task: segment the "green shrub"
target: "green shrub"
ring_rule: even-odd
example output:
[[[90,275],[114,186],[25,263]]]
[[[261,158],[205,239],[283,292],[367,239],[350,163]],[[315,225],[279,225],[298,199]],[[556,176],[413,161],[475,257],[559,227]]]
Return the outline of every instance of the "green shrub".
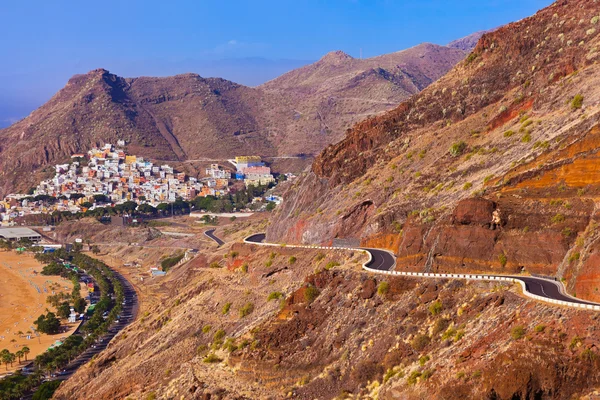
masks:
[[[572,350],[576,348],[577,346],[583,342],[583,340],[581,337],[575,336],[572,340],[569,347]]]
[[[442,312],[443,307],[442,302],[439,300],[434,301],[429,307],[429,310],[432,316],[435,316]]]
[[[527,131],[522,137],[520,142],[527,143],[531,142],[531,135],[529,131]]]
[[[335,267],[341,265],[337,262],[335,261],[331,261],[327,263],[324,268],[326,269],[324,270],[329,270]]]
[[[433,374],[434,370],[426,370],[422,372],[421,379],[423,380],[428,380]]]
[[[244,273],[248,273],[248,263],[244,263],[240,268],[240,270]]]
[[[581,94],[578,94],[574,96],[570,103],[571,105],[572,110],[576,110],[581,109],[583,104],[584,98]]]
[[[500,263],[503,268],[506,266],[507,262],[507,257],[505,253],[502,253],[498,255],[498,259]]]
[[[504,132],[504,137],[508,137],[507,138],[512,136],[516,133],[512,130],[509,130]]]
[[[525,330],[523,326],[517,326],[513,328],[511,332],[511,336],[514,340],[518,340],[525,336]]]
[[[316,262],[323,260],[325,258],[325,254],[321,253],[318,253],[316,257],[315,255],[315,261],[318,261]]]
[[[204,363],[218,363],[222,361],[222,359],[217,356],[217,355],[213,353],[210,353],[206,355],[203,360]]]
[[[230,353],[231,353],[238,349],[238,347],[235,343],[234,339],[233,338],[229,338],[225,340],[225,341],[222,348]]]
[[[389,291],[389,283],[386,281],[382,281],[378,286],[378,287],[377,291],[380,296],[385,296]]]
[[[212,326],[210,325],[206,325],[202,328],[202,332],[205,334],[211,331],[212,330]]]
[[[422,351],[430,342],[430,337],[424,334],[418,334],[411,342],[411,346],[417,351]]]
[[[571,262],[578,261],[580,258],[580,253],[578,252],[574,252],[576,253],[571,254],[569,258],[570,263]]]
[[[423,356],[422,355],[419,359],[419,364],[420,366],[424,366],[430,359],[431,358],[427,355]]]
[[[223,329],[218,329],[213,337],[213,342],[216,343],[221,342],[224,337],[225,337],[226,333]]]
[[[598,356],[597,355],[594,351],[589,348],[587,348],[581,353],[580,358],[584,361],[590,362],[594,362],[596,360]]]
[[[311,285],[310,285],[305,289],[304,293],[304,297],[306,302],[310,304],[311,303],[319,296],[320,292],[315,286]]]
[[[166,271],[174,266],[183,259],[184,255],[185,254],[180,254],[166,258],[165,259],[161,261],[161,266],[162,270],[166,272]]]
[[[463,186],[463,190],[468,190],[472,188],[473,184],[470,182],[466,182]]]
[[[225,315],[229,313],[232,304],[231,302],[227,302],[223,307],[222,310],[222,314]]]
[[[461,155],[464,151],[466,149],[467,145],[464,141],[458,141],[460,142],[456,142],[450,147],[449,152],[452,157],[457,157]]]
[[[559,213],[558,213],[551,218],[551,222],[552,224],[556,224],[561,223],[565,221],[565,216]]]
[[[297,259],[295,256],[291,256],[288,261],[290,265],[292,265],[296,263]]]
[[[545,325],[541,324],[538,325],[534,328],[535,332],[539,333],[544,332],[544,331],[546,327]]]
[[[253,303],[246,303],[240,310],[240,317],[242,318],[247,316],[253,312],[254,311],[254,307]]]
[[[388,369],[383,378],[383,383],[387,383],[390,379],[397,375],[402,375],[402,371],[394,369],[395,368],[391,368],[389,369]]]
[[[222,266],[217,262],[212,262],[209,267],[212,268],[222,268]]]
[[[265,264],[266,267],[271,267],[273,263],[273,262],[272,260],[268,260]]]
[[[268,296],[267,301],[276,300],[281,298],[282,296],[283,298],[283,293],[276,291],[275,292],[271,292]]]
[[[412,372],[407,379],[407,383],[410,385],[412,385],[416,384],[418,380],[422,375],[422,374],[420,371],[416,370]]]
[[[474,52],[473,52],[469,54],[465,60],[465,64],[468,65],[475,61],[478,57],[478,54]]]
[[[446,330],[442,336],[442,340],[446,340],[452,338],[456,335],[457,331],[453,328],[450,328]]]

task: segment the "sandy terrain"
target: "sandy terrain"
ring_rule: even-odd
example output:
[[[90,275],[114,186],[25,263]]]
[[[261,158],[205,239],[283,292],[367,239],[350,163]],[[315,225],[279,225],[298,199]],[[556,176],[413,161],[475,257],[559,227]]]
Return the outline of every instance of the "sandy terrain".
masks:
[[[35,334],[33,322],[51,306],[45,302],[47,297],[60,291],[71,292],[73,284],[69,280],[55,276],[44,276],[39,274],[43,266],[30,254],[19,254],[15,252],[0,252],[0,349],[7,349],[14,353],[24,346],[29,347],[31,351],[28,356],[29,360],[42,353],[58,340],[64,339],[75,330],[77,324],[70,324],[64,327],[69,330],[56,335]],[[0,368],[0,374],[7,370],[3,364]],[[17,369],[18,361],[13,364],[13,369]],[[12,370],[9,365],[8,370]]]

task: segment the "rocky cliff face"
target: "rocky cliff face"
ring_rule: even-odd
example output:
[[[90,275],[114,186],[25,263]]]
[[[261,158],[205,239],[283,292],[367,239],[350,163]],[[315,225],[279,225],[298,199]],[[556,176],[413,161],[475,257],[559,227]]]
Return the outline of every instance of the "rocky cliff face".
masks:
[[[571,0],[556,2],[534,16],[483,35],[472,54],[440,80],[388,113],[358,123],[341,142],[327,147],[317,158],[310,173],[294,185],[269,228],[268,235],[273,240],[324,243],[336,237],[356,237],[366,244],[387,246],[398,254],[400,267],[424,270],[465,270],[526,271],[566,278],[570,291],[600,301],[596,288],[600,284],[593,266],[597,257],[597,184],[596,169],[600,92],[594,88],[600,79],[597,57],[599,20],[598,9],[593,2]]]
[[[131,153],[162,160],[181,161],[204,159],[226,159],[237,155],[252,154],[267,156],[317,154],[328,144],[336,142],[342,138],[346,129],[360,119],[383,112],[440,77],[466,55],[462,50],[430,45],[423,45],[413,49],[367,60],[356,60],[344,54],[334,53],[326,56],[317,63],[292,72],[261,87],[250,88],[217,78],[205,78],[192,74],[163,78],[122,78],[101,69],[73,77],[50,101],[23,120],[0,132],[0,196],[15,189],[26,190],[51,172],[53,164],[67,161],[73,153],[84,152],[94,145],[125,139]]]

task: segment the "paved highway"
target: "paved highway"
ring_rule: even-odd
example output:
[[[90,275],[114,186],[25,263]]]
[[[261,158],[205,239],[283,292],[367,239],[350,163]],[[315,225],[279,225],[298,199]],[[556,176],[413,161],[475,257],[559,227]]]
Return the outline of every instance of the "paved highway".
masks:
[[[214,233],[216,229],[211,229],[204,232],[205,235],[214,241],[220,246],[224,244],[226,243],[219,238],[214,235]],[[264,241],[264,236],[263,239]]]
[[[565,301],[581,304],[594,305],[599,305],[596,303],[590,302],[572,297],[565,293],[564,286],[560,282],[549,279],[527,276],[517,276],[487,275],[486,276],[511,278],[520,280],[525,284],[527,292],[550,299]],[[371,254],[372,259],[366,266],[369,268],[381,271],[390,271],[394,269],[396,264],[395,259],[392,253],[387,251],[378,249],[363,248]],[[259,233],[246,238],[246,242],[263,243],[266,237],[264,233]]]

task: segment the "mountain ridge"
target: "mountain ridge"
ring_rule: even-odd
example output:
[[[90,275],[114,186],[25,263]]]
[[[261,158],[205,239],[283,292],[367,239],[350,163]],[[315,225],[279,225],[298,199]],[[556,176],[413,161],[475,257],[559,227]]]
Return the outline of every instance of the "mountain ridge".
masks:
[[[175,162],[205,158],[228,158],[242,154],[257,154],[263,156],[318,154],[326,144],[337,142],[352,124],[367,115],[377,114],[388,109],[440,77],[453,65],[465,56],[464,51],[429,45],[422,47],[422,52],[396,53],[374,60],[357,60],[342,52],[332,52],[293,75],[294,71],[258,87],[249,87],[219,78],[205,78],[193,73],[158,78],[152,77],[123,78],[101,68],[73,76],[48,102],[24,119],[0,131],[0,194],[6,194],[14,190],[24,191],[49,174],[53,164],[67,161],[71,154],[83,152],[96,145],[121,139],[127,142],[129,152],[154,159]],[[302,88],[290,88],[288,77],[308,72],[309,81],[302,83]]]

